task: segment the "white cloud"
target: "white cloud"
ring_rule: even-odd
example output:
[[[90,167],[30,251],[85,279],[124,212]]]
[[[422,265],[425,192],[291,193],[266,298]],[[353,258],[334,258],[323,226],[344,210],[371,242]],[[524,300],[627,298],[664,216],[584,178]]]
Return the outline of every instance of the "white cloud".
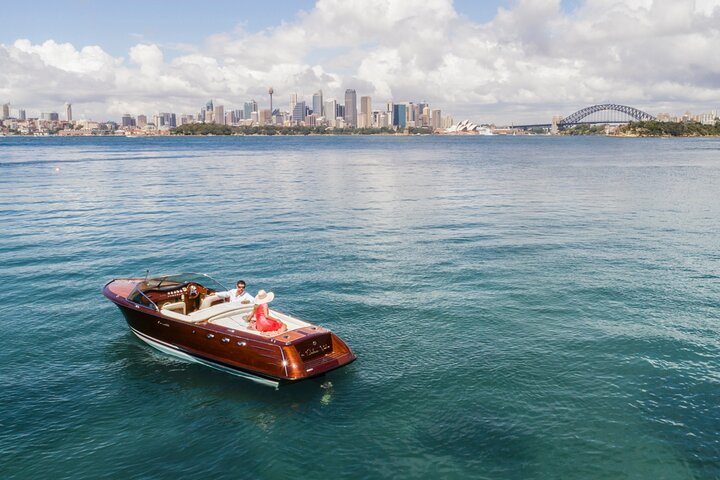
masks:
[[[710,110],[720,105],[720,55],[715,54],[720,41],[720,0],[587,0],[570,14],[563,12],[558,0],[519,0],[511,8],[501,9],[490,23],[475,24],[455,11],[450,0],[389,1],[381,0],[319,0],[312,11],[299,13],[293,21],[256,33],[248,33],[240,24],[235,31],[209,36],[204,45],[184,45],[179,56],[167,59],[174,46],[145,42],[130,47],[127,58],[114,58],[98,46],[78,47],[49,40],[39,45],[20,39],[9,45],[0,45],[0,100],[36,110],[60,109],[63,101],[72,101],[78,114],[96,118],[118,117],[123,113],[196,112],[209,98],[235,109],[251,98],[265,104],[269,85],[275,87],[275,105],[285,106],[291,92],[308,97],[321,87],[326,96],[341,99],[345,88],[356,88],[359,95],[372,95],[377,108],[391,98],[397,101],[427,101],[449,113],[479,121],[541,121],[597,102],[618,101],[655,112],[662,108]]]

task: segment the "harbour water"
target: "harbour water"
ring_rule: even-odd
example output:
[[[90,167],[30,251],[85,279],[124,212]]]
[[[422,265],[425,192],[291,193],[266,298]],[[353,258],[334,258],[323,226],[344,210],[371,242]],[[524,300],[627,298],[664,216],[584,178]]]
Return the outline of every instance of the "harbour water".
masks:
[[[543,137],[374,137],[22,138],[0,137],[0,306],[0,478],[565,478],[718,478],[720,469],[720,139],[639,139]],[[357,352],[356,363],[319,379],[274,390],[155,352],[132,335],[118,310],[99,293],[112,277],[146,274],[192,271],[207,272],[228,285],[242,277],[253,293],[262,288],[276,292],[275,307],[334,330]]]

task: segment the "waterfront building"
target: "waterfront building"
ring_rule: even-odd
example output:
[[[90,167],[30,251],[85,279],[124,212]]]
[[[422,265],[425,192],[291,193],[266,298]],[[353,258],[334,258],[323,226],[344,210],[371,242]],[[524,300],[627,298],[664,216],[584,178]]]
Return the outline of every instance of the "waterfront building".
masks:
[[[355,89],[347,89],[345,92],[345,110],[344,114],[345,122],[348,127],[353,127],[357,126],[357,97]]]
[[[292,113],[292,120],[293,124],[298,124],[305,120],[306,112],[306,108],[305,101],[297,102],[294,107]]]
[[[324,115],[323,106],[323,95],[322,90],[318,90],[313,96],[312,103],[312,107],[313,113],[317,116],[315,117],[320,117]]]
[[[219,105],[214,108],[213,112],[213,116],[215,123],[221,124],[225,124],[225,118],[224,107],[223,105]]]
[[[330,127],[334,127],[336,123],[337,111],[337,101],[333,99],[334,100],[329,100],[324,102],[324,114]]]
[[[271,125],[272,123],[272,113],[270,109],[262,109],[259,113],[259,124],[262,125]]]
[[[441,110],[437,109],[433,110],[432,109],[431,118],[431,125],[433,129],[437,129],[442,128],[441,117]]]
[[[370,96],[362,96],[360,100],[360,116],[358,120],[358,126],[361,128],[368,128],[372,126],[372,100]]]
[[[165,112],[158,114],[163,117],[164,121],[164,125],[169,126],[167,127],[173,128],[177,126],[176,117],[175,113],[170,113]]]
[[[393,104],[392,119],[392,125],[399,129],[405,129],[407,124],[407,114],[406,112],[407,108],[405,104]]]
[[[2,119],[5,120],[10,118],[10,104],[8,103],[2,105]]]
[[[256,100],[252,100],[244,103],[244,119],[251,119],[251,114],[258,111],[258,106]]]
[[[298,97],[296,93],[294,93],[290,95],[289,108],[289,112],[292,114],[294,111],[295,107],[298,102]]]
[[[72,106],[70,103],[66,103],[65,106],[66,115],[66,119],[68,122],[72,122]]]
[[[121,126],[124,127],[130,127],[135,125],[136,123],[134,118],[129,114],[124,114],[121,118]]]

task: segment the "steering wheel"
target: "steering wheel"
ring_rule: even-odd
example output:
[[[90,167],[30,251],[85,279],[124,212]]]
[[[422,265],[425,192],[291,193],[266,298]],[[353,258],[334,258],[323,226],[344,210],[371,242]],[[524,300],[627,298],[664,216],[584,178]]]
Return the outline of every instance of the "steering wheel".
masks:
[[[191,299],[195,299],[200,295],[201,291],[200,292],[201,287],[198,285],[194,283],[189,283],[186,287],[186,294],[187,298]]]

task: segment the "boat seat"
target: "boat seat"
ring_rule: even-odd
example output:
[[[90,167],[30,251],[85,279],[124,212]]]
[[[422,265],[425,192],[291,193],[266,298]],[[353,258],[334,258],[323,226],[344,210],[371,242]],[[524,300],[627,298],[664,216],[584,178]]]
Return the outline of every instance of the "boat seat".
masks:
[[[192,312],[187,316],[192,323],[205,321],[213,317],[233,311],[247,310],[249,306],[236,303],[222,303]]]
[[[220,296],[216,294],[212,294],[214,295],[208,295],[204,298],[202,300],[198,309],[198,310],[202,310],[210,307],[211,306],[217,301],[221,300]]]
[[[187,315],[165,307],[165,305],[161,310],[162,314],[170,318],[190,323],[197,323],[205,321],[217,316],[226,314],[230,312],[235,312],[239,313],[243,311],[248,311],[248,306],[235,303],[222,303],[201,310],[197,310]]]
[[[163,311],[164,310],[169,310],[178,313],[186,314],[186,306],[184,302],[183,301],[179,301],[177,302],[171,303],[167,303],[162,306]]]

